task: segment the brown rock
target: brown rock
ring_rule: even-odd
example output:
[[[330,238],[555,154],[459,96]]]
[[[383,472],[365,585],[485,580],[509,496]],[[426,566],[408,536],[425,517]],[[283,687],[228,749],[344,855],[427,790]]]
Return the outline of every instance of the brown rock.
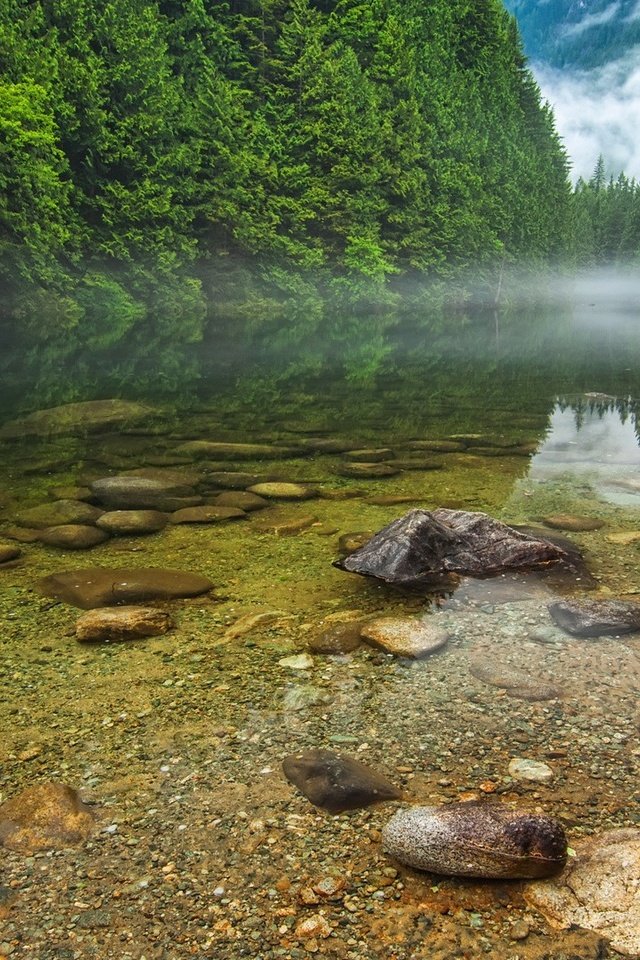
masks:
[[[622,600],[577,600],[573,601],[561,601],[549,605],[548,609],[554,621],[564,630],[575,636],[586,637],[596,637],[604,635],[617,635],[640,631],[640,604]]]
[[[363,807],[375,802],[401,798],[401,791],[376,771],[349,757],[324,750],[311,750],[300,754],[290,755],[283,760],[283,770],[287,779],[297,787],[310,802],[333,813]]]
[[[563,873],[553,880],[528,884],[524,891],[527,902],[544,915],[554,927],[564,929],[575,926],[594,931],[608,940],[616,952],[635,958],[640,957],[640,829],[616,829],[575,843],[575,857],[569,860]]]
[[[59,500],[39,505],[21,512],[17,518],[17,524],[29,528],[43,529],[68,524],[93,525],[101,515],[103,511],[84,502],[73,500]]]
[[[154,510],[118,510],[104,513],[96,522],[97,527],[111,534],[124,536],[148,534],[162,530],[168,522],[168,517],[166,513]]]
[[[202,503],[202,498],[196,495],[192,486],[174,478],[162,479],[127,474],[103,478],[95,481],[89,486],[100,503],[112,510],[129,510],[146,509],[170,512]]]
[[[19,548],[9,545],[0,545],[0,565],[7,563],[16,559],[20,556],[21,552]]]
[[[94,811],[80,800],[78,793],[68,785],[57,782],[45,782],[29,788],[0,806],[0,843],[9,849],[29,855],[44,849],[60,849],[81,843],[95,830],[97,816]]]
[[[242,510],[246,512],[250,512],[266,508],[270,505],[267,500],[247,491],[243,490],[241,491],[230,491],[218,494],[212,502],[216,506],[230,507]]]
[[[347,462],[335,469],[336,473],[342,476],[359,479],[382,479],[398,475],[400,471],[397,467],[387,463],[369,462]]]
[[[116,604],[134,604],[141,601],[196,596],[209,592],[214,585],[208,579],[198,574],[178,570],[158,568],[110,568],[91,567],[53,574],[38,581],[36,588],[41,594],[58,599],[84,609],[112,606]]]
[[[370,621],[362,626],[361,633],[362,638],[374,646],[396,656],[410,658],[420,658],[430,655],[443,647],[449,639],[447,632],[427,620],[420,621],[412,618],[398,618],[388,617]]]
[[[297,500],[305,500],[314,497],[316,494],[315,490],[309,486],[297,483],[281,482],[267,482],[254,485],[249,488],[249,492],[268,499]]]
[[[310,651],[315,653],[330,654],[342,654],[353,651],[360,645],[361,622],[354,621],[346,623],[335,623],[326,628],[320,633],[309,640],[308,645]]]
[[[106,541],[109,537],[107,532],[96,527],[77,524],[66,524],[48,528],[42,531],[39,538],[41,542],[49,546],[70,550],[78,550],[89,549]]]
[[[477,654],[470,660],[469,667],[471,675],[485,683],[504,689],[509,695],[519,699],[534,701],[540,701],[559,698],[562,694],[560,689],[554,685],[544,680],[540,680],[516,669],[507,664],[501,664],[488,654]]]
[[[137,606],[126,606],[124,607],[105,607],[91,610],[81,616],[76,623],[76,638],[82,642],[92,642],[137,639],[143,637],[163,635],[175,625],[170,614],[162,610]]]
[[[2,531],[4,536],[9,539],[22,543],[30,543],[37,542],[40,537],[40,530],[32,528],[28,528],[19,526],[10,526]]]
[[[375,449],[364,449],[352,450],[345,452],[344,457],[347,460],[356,463],[378,463],[394,458],[394,452],[389,448],[377,448]]]
[[[215,505],[206,505],[202,506],[196,506],[178,510],[169,517],[172,524],[210,524],[221,523],[229,520],[246,518],[247,514],[241,509]]]
[[[584,532],[593,531],[601,528],[605,525],[604,521],[596,518],[570,515],[559,514],[545,517],[543,521],[545,525],[554,529],[564,530],[572,532]]]

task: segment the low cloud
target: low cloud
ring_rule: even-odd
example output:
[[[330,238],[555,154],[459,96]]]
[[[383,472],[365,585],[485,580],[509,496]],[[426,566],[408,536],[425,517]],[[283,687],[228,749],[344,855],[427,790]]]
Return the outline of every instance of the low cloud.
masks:
[[[558,131],[564,142],[572,163],[572,177],[590,177],[600,154],[604,156],[608,174],[616,177],[621,171],[640,180],[640,46],[622,59],[588,71],[574,71],[560,70],[541,64],[532,64],[532,69],[540,86],[543,96],[553,107]]]
[[[580,21],[568,24],[562,32],[562,36],[572,38],[592,28],[606,24],[615,18],[619,12],[621,3],[617,0],[599,13],[585,15]]]

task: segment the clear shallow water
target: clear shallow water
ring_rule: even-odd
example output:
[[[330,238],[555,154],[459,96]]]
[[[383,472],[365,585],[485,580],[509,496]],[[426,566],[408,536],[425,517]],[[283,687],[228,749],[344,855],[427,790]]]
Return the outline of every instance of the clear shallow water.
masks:
[[[569,534],[585,553],[593,582],[588,595],[634,597],[640,588],[639,542],[617,536],[640,532],[636,410],[640,345],[627,310],[612,324],[586,323],[581,311],[545,316],[461,318],[427,332],[389,329],[388,336],[330,338],[284,351],[259,342],[212,384],[221,359],[211,340],[182,367],[179,355],[157,355],[157,370],[183,370],[183,381],[150,390],[149,355],[128,358],[135,376],[120,381],[93,356],[94,386],[66,371],[47,357],[25,390],[15,392],[5,419],[51,402],[117,395],[151,403],[155,413],[140,424],[103,432],[19,438],[1,443],[1,521],[5,533],[23,509],[50,500],[56,488],[131,469],[178,470],[199,479],[214,468],[175,452],[191,439],[295,445],[310,438],[339,439],[352,449],[389,447],[388,461],[437,460],[439,470],[406,469],[384,480],[342,476],[343,455],[314,451],[273,460],[221,461],[218,467],[312,484],[322,495],[300,503],[278,502],[237,524],[170,527],[153,536],[114,538],[90,551],[65,552],[36,543],[24,544],[20,561],[0,571],[0,638],[5,696],[1,706],[0,799],[39,779],[64,779],[87,792],[118,827],[95,849],[28,864],[15,854],[8,861],[19,894],[9,920],[25,932],[18,956],[44,941],[45,927],[31,915],[57,889],[53,942],[84,955],[68,929],[72,917],[88,908],[112,910],[112,933],[84,934],[102,956],[123,956],[119,935],[129,930],[128,955],[186,956],[236,957],[260,918],[264,946],[252,946],[246,956],[295,956],[300,886],[327,873],[348,875],[348,895],[325,909],[337,926],[326,945],[347,956],[370,956],[373,945],[408,937],[402,958],[412,956],[410,929],[422,910],[435,917],[425,944],[444,951],[480,911],[494,955],[508,955],[508,923],[524,911],[520,895],[453,881],[440,885],[406,870],[385,887],[377,831],[392,811],[385,806],[332,819],[316,810],[283,780],[279,763],[291,750],[327,747],[351,753],[390,775],[414,799],[432,803],[487,794],[562,817],[573,837],[635,821],[640,650],[636,638],[582,642],[563,635],[543,644],[534,633],[550,626],[547,604],[558,595],[583,595],[585,583],[506,579],[462,583],[457,593],[433,602],[406,596],[332,568],[340,534],[376,530],[415,506],[481,510],[511,523],[538,523],[559,512],[603,520],[600,530]],[[176,631],[131,645],[82,647],[72,637],[78,611],[33,592],[40,575],[94,564],[104,566],[167,566],[202,572],[215,582],[214,598],[174,603]],[[366,646],[338,658],[314,655],[312,666],[296,671],[279,661],[307,648],[310,636],[335,621],[379,616],[436,616],[452,638],[444,651],[422,662],[398,661]],[[560,699],[530,703],[474,676],[469,667],[477,659],[562,688]],[[507,768],[514,755],[546,762],[554,769],[549,784],[513,782]],[[115,908],[125,872],[137,916],[151,917],[158,934]],[[172,862],[188,881],[189,898],[167,894],[161,869]],[[446,440],[459,446],[452,453],[425,450],[421,442]],[[247,632],[235,630],[243,617],[268,615]],[[441,890],[463,915],[447,919]],[[520,955],[543,955],[534,935]],[[589,940],[578,940],[573,955],[589,957]],[[210,891],[220,885],[229,895],[212,900]],[[175,942],[174,929],[186,931],[184,945]],[[383,497],[407,498],[405,503],[380,503]],[[14,366],[16,385],[26,377]]]

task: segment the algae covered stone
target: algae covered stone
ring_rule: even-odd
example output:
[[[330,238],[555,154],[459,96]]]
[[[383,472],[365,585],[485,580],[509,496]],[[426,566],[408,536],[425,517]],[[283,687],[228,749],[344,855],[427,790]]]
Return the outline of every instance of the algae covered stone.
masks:
[[[406,865],[438,874],[484,878],[520,879],[549,876],[561,869],[567,860],[567,843],[563,828],[559,822],[550,817],[513,810],[505,805],[485,803],[459,803],[446,806],[423,806],[400,810],[382,830],[383,851]]]
[[[199,574],[179,570],[159,568],[112,568],[93,567],[57,573],[46,577],[37,582],[36,587],[40,593],[84,609],[134,603],[147,600],[197,596],[209,592],[214,585],[207,578]]]

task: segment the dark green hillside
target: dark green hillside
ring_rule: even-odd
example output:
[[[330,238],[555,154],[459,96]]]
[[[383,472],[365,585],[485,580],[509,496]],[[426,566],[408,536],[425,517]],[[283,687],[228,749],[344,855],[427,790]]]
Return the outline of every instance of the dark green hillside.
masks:
[[[565,154],[523,58],[515,24],[499,0],[337,0],[55,0],[0,0],[0,318],[38,338],[63,329],[101,347],[117,342],[149,317],[158,328],[196,338],[208,301],[230,322],[254,324],[296,304],[302,321],[327,297],[345,305],[385,299],[411,280],[453,276],[469,265],[493,272],[503,261],[548,261],[566,248],[570,200]]]

